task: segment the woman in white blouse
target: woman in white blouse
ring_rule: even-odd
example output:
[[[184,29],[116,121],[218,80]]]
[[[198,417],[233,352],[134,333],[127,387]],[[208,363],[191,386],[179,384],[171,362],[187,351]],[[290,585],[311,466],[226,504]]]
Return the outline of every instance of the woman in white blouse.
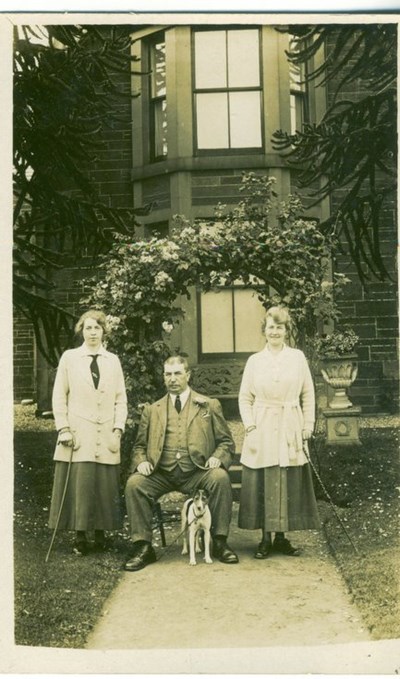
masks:
[[[266,559],[272,551],[295,557],[300,551],[293,547],[285,535],[286,531],[318,529],[320,524],[312,481],[311,470],[304,449],[313,431],[315,419],[315,394],[310,370],[303,352],[285,345],[285,339],[290,329],[290,319],[288,311],[283,307],[275,306],[267,311],[264,326],[266,345],[263,350],[249,357],[244,370],[239,395],[239,410],[245,429],[245,437],[241,456],[242,470],[242,483],[239,514],[239,527],[246,529],[262,529],[262,539],[254,555],[257,559]],[[272,542],[272,531],[276,535]]]

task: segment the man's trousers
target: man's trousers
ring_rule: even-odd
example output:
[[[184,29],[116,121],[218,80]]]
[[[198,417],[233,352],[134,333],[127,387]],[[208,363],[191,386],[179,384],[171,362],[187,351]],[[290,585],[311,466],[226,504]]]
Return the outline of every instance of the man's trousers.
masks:
[[[125,493],[126,504],[130,526],[130,534],[133,542],[141,540],[151,542],[154,504],[162,495],[172,491],[178,491],[191,497],[198,487],[206,490],[210,493],[209,505],[212,518],[212,534],[226,536],[228,535],[232,512],[232,491],[228,472],[222,468],[205,470],[197,469],[184,473],[177,465],[171,472],[158,469],[149,476],[145,476],[136,472],[130,476],[126,484]]]

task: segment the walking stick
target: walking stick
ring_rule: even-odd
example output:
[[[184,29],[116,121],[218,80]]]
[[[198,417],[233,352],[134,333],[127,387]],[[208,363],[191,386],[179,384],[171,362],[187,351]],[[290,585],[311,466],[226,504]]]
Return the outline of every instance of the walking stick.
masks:
[[[51,552],[57,531],[66,495],[70,474],[72,462],[72,458],[74,446],[73,440],[71,440],[71,445],[70,458],[68,462],[67,474],[65,482],[62,496],[58,513],[49,548],[45,559],[45,563],[47,563]]]
[[[359,553],[348,532],[344,524],[336,510],[336,508],[316,468],[314,464],[309,455],[307,441],[303,441],[303,450],[308,461],[324,493],[327,498],[333,512],[337,520],[340,525],[353,548],[356,554],[360,554]]]

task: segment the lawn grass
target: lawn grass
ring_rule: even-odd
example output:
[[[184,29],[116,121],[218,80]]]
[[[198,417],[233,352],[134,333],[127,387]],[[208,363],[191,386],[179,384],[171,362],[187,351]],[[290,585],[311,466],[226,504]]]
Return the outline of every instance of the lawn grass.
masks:
[[[400,638],[400,598],[399,593],[400,573],[399,519],[400,513],[399,492],[400,488],[399,465],[399,435],[396,429],[361,429],[361,446],[339,447],[327,447],[319,442],[315,445],[313,458],[316,468],[357,551],[357,553],[328,503],[321,501],[326,497],[315,479],[315,486],[328,542],[339,569],[373,639]]]
[[[22,645],[75,648],[82,648],[89,633],[100,613],[105,600],[121,577],[123,564],[127,552],[126,533],[117,534],[113,550],[100,555],[92,553],[85,557],[75,556],[71,550],[73,534],[62,530],[57,536],[47,564],[45,559],[50,543],[52,533],[47,526],[54,468],[53,455],[56,437],[53,421],[35,420],[32,407],[15,408],[15,502],[14,547],[15,561],[14,572],[15,594],[15,644]]]
[[[104,603],[123,573],[123,564],[129,549],[127,528],[116,535],[113,550],[101,555],[92,553],[83,558],[71,554],[72,534],[59,532],[48,564],[44,561],[52,536],[47,524],[54,467],[52,459],[56,437],[52,420],[35,420],[33,406],[15,406],[15,642],[19,645],[82,648],[90,631],[97,620]],[[355,553],[339,525],[316,480],[315,486],[327,537],[338,566],[373,638],[387,639],[400,637],[398,517],[399,513],[398,493],[399,486],[398,432],[394,429],[362,429],[362,447],[327,448],[320,437],[313,447],[312,459],[359,553]],[[123,469],[128,465],[125,459]]]

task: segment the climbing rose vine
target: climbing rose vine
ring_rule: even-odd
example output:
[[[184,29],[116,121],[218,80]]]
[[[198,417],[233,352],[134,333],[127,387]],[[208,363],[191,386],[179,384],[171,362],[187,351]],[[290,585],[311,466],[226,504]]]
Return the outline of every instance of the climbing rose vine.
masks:
[[[328,280],[328,266],[335,248],[333,239],[319,232],[317,222],[303,218],[303,209],[299,198],[290,196],[286,202],[279,201],[274,190],[275,178],[248,172],[243,177],[241,188],[242,198],[230,211],[223,204],[216,207],[214,220],[207,224],[192,223],[183,216],[175,216],[170,237],[140,240],[119,236],[99,269],[99,278],[89,281],[91,292],[82,303],[102,308],[108,315],[110,330],[107,346],[119,355],[124,369],[129,402],[128,427],[133,428],[138,418],[142,403],[154,400],[163,393],[163,360],[175,350],[185,352],[185,347],[171,346],[171,330],[183,317],[182,298],[189,298],[194,287],[205,292],[220,286],[228,286],[238,279],[255,290],[264,307],[280,302],[288,306],[295,321],[296,340],[305,350],[315,337],[318,322],[336,319],[338,315],[335,298],[347,279],[339,274]]]

